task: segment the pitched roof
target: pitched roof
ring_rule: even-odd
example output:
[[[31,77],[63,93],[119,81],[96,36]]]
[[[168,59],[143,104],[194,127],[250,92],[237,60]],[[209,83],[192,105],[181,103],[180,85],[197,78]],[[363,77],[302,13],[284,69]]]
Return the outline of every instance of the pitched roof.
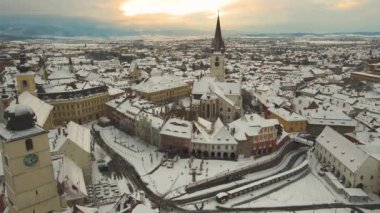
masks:
[[[87,197],[87,191],[83,175],[82,169],[72,160],[68,157],[64,156],[53,160],[53,168],[54,166],[56,180],[60,183],[64,184],[64,192],[66,200],[74,200],[82,198]]]
[[[70,121],[70,122],[67,126],[67,139],[69,139],[74,143],[76,144],[85,151],[89,153],[91,152],[91,147],[90,149],[91,143],[91,136],[90,129],[89,129],[78,124],[72,121]]]
[[[200,133],[194,133],[192,138],[192,142],[197,143],[223,144],[231,144],[233,145],[237,144],[237,143],[234,138],[227,129],[219,118],[213,123],[210,122],[204,119],[199,117],[197,121],[193,121],[195,126],[199,132]]]
[[[27,91],[24,91],[18,98],[20,103],[23,104],[25,104],[31,107],[36,115],[37,121],[36,123],[40,126],[43,127],[48,117],[53,109],[53,106],[45,102],[34,96]]]
[[[224,43],[222,36],[221,30],[220,21],[219,15],[218,15],[216,27],[215,34],[214,38],[212,42],[212,48],[214,52],[220,52],[224,53],[226,49]]]
[[[337,132],[333,129],[327,125],[324,129],[320,135],[316,138],[316,142],[318,143],[331,153],[333,154],[336,159],[340,162],[352,172],[356,172],[364,163],[368,159],[369,155],[359,147]]]

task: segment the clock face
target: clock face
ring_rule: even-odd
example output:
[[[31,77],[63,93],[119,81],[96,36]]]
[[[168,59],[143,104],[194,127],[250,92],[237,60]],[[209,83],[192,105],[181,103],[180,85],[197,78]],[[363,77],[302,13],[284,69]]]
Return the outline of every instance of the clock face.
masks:
[[[24,157],[24,162],[25,166],[32,167],[36,165],[38,161],[38,156],[35,154],[29,154]]]

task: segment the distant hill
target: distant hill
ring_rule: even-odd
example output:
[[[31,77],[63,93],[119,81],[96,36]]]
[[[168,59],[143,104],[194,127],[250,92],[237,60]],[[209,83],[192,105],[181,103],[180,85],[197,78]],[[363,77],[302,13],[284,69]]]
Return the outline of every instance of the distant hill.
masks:
[[[0,15],[0,39],[16,40],[39,38],[70,37],[106,37],[127,36],[150,35],[183,36],[212,35],[211,30],[210,32],[188,29],[166,29],[148,28],[142,29],[126,28],[118,26],[114,23],[102,23],[95,20],[77,17],[38,16],[8,15]],[[224,34],[226,35],[261,36],[283,36],[287,37],[306,36],[347,35],[355,35],[376,36],[380,35],[380,32],[364,32],[342,33],[319,34],[317,33],[279,33],[275,34],[267,33],[250,33],[234,31],[225,31]]]

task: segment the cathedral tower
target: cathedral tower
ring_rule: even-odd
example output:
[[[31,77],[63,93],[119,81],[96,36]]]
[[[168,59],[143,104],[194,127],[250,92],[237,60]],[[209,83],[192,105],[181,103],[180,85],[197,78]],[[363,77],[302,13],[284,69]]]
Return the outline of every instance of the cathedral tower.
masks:
[[[215,35],[212,41],[211,50],[212,48],[211,61],[211,77],[215,77],[217,81],[225,82],[225,70],[224,68],[225,56],[224,54],[226,49],[224,43],[221,30],[219,14],[218,15],[217,22],[216,26]]]

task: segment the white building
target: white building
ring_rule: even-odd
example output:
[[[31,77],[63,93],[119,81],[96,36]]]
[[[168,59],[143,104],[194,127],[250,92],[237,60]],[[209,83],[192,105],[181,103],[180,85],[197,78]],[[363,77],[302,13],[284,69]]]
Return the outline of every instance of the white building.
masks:
[[[220,119],[218,119],[213,123],[199,117],[198,120],[193,122],[194,126],[194,132],[191,139],[191,146],[192,154],[196,156],[208,158],[212,158],[237,159],[237,143],[229,131],[224,125]]]
[[[331,171],[346,188],[361,188],[367,192],[380,193],[379,174],[380,176],[380,163],[379,158],[374,157],[379,155],[373,155],[366,151],[360,146],[353,143],[330,127],[326,127],[317,138],[314,152],[318,160],[323,164],[330,165]]]

